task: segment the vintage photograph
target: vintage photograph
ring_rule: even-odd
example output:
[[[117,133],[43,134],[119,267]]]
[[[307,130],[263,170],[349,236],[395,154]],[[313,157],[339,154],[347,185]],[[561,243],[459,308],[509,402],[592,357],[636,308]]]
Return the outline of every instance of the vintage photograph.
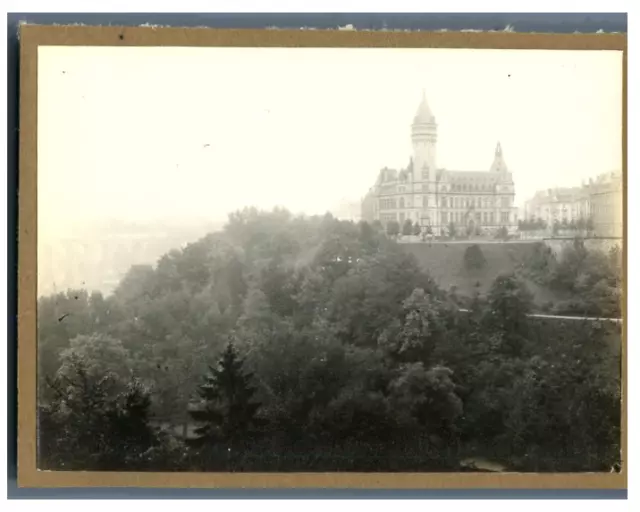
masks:
[[[39,46],[37,68],[37,465],[40,470],[69,471],[234,472],[431,472],[608,473],[621,471],[623,284],[623,54],[617,51],[363,48],[299,48]]]

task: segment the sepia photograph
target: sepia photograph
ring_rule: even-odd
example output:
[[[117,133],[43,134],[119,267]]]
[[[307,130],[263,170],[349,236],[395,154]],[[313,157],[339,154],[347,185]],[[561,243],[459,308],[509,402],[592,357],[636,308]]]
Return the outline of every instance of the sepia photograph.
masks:
[[[624,263],[623,55],[622,51],[434,48],[91,46],[48,46],[37,48],[37,469],[42,471],[290,473],[619,473],[622,469],[622,398]]]

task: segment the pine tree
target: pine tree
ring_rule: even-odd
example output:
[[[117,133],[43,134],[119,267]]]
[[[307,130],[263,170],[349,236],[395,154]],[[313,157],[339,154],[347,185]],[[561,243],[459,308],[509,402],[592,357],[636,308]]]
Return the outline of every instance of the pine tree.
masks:
[[[231,442],[235,440],[245,438],[259,424],[255,416],[261,404],[252,400],[256,389],[250,385],[252,374],[243,370],[244,361],[239,356],[232,342],[229,342],[218,363],[216,368],[210,367],[210,372],[198,391],[202,401],[202,408],[190,411],[190,415],[196,422],[202,424],[195,431],[196,437],[192,443],[197,444],[202,444],[210,442]]]

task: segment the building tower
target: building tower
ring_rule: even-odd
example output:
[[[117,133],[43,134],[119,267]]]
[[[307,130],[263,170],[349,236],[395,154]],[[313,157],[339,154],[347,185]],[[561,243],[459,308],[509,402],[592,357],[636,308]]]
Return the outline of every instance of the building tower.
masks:
[[[517,208],[514,207],[515,195],[515,189],[512,174],[509,170],[504,159],[502,148],[500,142],[498,142],[495,150],[493,163],[490,168],[490,172],[499,174],[495,192],[500,196],[500,203],[495,205],[495,218],[499,220],[500,224],[504,226],[513,226],[517,221]]]
[[[429,107],[424,90],[423,89],[422,99],[415,116],[411,127],[413,154],[413,178],[414,182],[422,183],[422,216],[425,223],[432,225],[437,224],[437,204],[436,195],[437,185],[436,181],[437,171],[436,160],[437,126],[435,117]]]
[[[494,160],[489,171],[493,172],[506,173],[508,170],[504,159],[502,150],[500,142],[498,142],[496,147],[494,156]]]

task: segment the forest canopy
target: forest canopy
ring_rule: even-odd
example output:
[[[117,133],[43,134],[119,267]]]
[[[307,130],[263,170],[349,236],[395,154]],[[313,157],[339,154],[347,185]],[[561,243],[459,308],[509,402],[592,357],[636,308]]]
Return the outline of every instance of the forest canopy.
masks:
[[[620,459],[620,329],[615,324],[537,320],[528,316],[533,306],[529,292],[515,275],[499,275],[487,296],[473,296],[469,312],[460,312],[456,296],[439,288],[402,247],[374,225],[336,220],[333,216],[297,217],[284,210],[262,211],[247,209],[232,214],[224,229],[164,255],[155,266],[133,266],[111,296],[75,289],[38,300],[40,461],[41,469],[284,471],[460,471],[460,460],[474,456],[494,459],[513,471],[606,471]],[[573,260],[531,262],[550,283],[579,292],[617,286],[608,269],[610,261],[584,252],[579,245]],[[481,253],[468,255],[470,266],[482,265]]]

